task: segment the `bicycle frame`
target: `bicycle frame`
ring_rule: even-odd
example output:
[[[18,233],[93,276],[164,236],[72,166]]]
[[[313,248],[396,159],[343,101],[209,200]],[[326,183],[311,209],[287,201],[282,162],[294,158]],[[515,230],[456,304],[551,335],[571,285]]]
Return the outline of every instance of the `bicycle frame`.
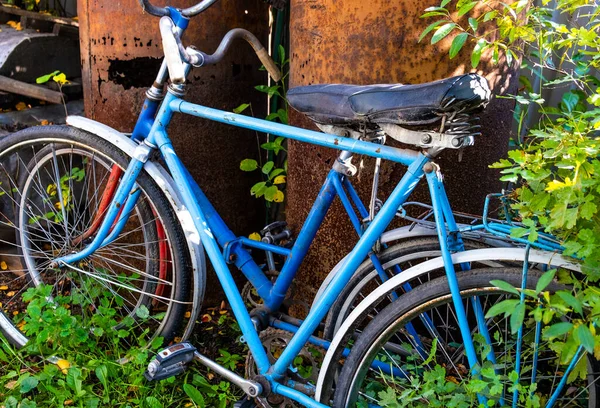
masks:
[[[191,237],[192,245],[203,245],[216,273],[257,365],[259,373],[267,379],[273,391],[310,407],[324,407],[289,384],[285,385],[278,382],[316,329],[354,272],[365,259],[372,254],[372,248],[425,174],[429,183],[443,257],[449,259],[451,251],[461,250],[462,244],[443,185],[428,157],[418,152],[307,130],[190,103],[183,100],[175,87],[170,87],[157,112],[158,100],[147,99],[133,133],[133,138],[140,142],[129,165],[125,171],[106,214],[91,244],[79,252],[55,259],[57,265],[73,263],[84,258],[108,243],[118,235],[136,202],[136,179],[153,150],[159,150],[181,194],[183,203],[189,214],[184,229],[198,231]],[[238,237],[229,229],[177,156],[167,133],[167,127],[176,112],[334,149],[388,160],[407,166],[407,170],[383,206],[365,230],[361,232],[361,226],[347,193],[363,218],[367,211],[345,175],[333,169],[329,173],[306,220],[291,249]],[[339,196],[360,238],[345,262],[297,330],[290,342],[276,362],[271,364],[262,345],[257,331],[227,264],[234,264],[247,277],[263,300],[268,311],[275,311],[280,307],[296,273],[327,212],[336,196]],[[465,348],[471,368],[478,363],[470,331],[458,290],[454,268],[450,259],[445,265],[450,284],[456,294],[455,306],[459,315]],[[254,248],[271,252],[287,257],[282,270],[273,284],[244,248]],[[173,11],[177,25],[182,32],[187,27],[187,19]],[[451,235],[458,239],[450,246],[446,231],[447,224]],[[381,269],[377,257],[373,256],[375,267]],[[164,75],[164,65],[159,75]]]

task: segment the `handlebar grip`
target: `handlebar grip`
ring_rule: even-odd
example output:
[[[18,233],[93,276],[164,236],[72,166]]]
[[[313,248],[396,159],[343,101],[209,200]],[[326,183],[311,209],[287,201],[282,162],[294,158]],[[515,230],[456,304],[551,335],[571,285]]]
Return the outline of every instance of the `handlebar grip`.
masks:
[[[178,44],[173,31],[173,23],[171,19],[165,16],[166,17],[161,17],[160,24],[160,30],[161,32],[163,49],[169,72],[169,75],[172,83],[176,84],[185,83],[185,66],[181,57]]]
[[[258,57],[265,67],[269,74],[275,82],[279,82],[282,78],[282,74],[281,72],[273,60],[268,54],[265,48],[262,48],[258,50],[257,49],[256,53]]]

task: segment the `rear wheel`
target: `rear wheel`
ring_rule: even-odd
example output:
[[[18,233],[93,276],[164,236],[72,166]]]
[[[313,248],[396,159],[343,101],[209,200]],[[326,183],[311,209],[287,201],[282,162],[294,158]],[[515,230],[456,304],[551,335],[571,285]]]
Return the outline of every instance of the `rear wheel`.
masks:
[[[422,285],[402,296],[388,306],[369,324],[355,343],[336,384],[334,407],[373,406],[383,406],[384,393],[392,392],[398,397],[419,382],[426,381],[425,372],[431,370],[444,370],[440,380],[461,383],[468,375],[467,363],[446,276]],[[567,366],[558,362],[558,357],[547,340],[535,341],[536,325],[534,319],[524,319],[520,385],[527,387],[531,385],[534,364],[533,357],[537,355],[536,388],[527,388],[523,398],[539,398],[543,407],[557,388]],[[457,275],[463,302],[471,328],[477,327],[472,301],[476,296],[482,305],[484,314],[494,305],[503,300],[519,297],[489,283],[493,280],[503,280],[517,287],[521,286],[521,269],[511,269],[491,268],[462,272]],[[505,404],[512,402],[511,374],[515,368],[516,334],[511,333],[509,320],[501,314],[485,321],[489,332],[496,361],[494,365],[488,361],[483,363],[483,368],[498,375],[499,386],[494,393],[490,392],[490,387],[481,389],[480,393],[487,394],[488,398],[497,400],[504,399]],[[597,362],[591,357],[583,355],[578,363],[588,367],[588,375],[583,379],[577,377],[561,391],[557,406],[600,407],[596,397],[599,385],[596,376]],[[477,329],[471,329],[480,355],[487,355],[486,346]],[[528,287],[534,288],[540,275],[533,271],[528,278]],[[452,395],[431,395],[438,401],[449,401]],[[546,289],[552,291],[565,288],[553,283]],[[417,331],[417,335],[411,334],[410,324]],[[526,406],[526,401],[522,400],[516,406]],[[426,320],[434,323],[427,328]],[[426,396],[422,402],[426,404]]]
[[[99,328],[118,330],[123,342],[138,345],[140,338],[149,341],[160,335],[170,342],[179,333],[190,295],[189,256],[183,234],[167,198],[143,170],[137,180],[138,198],[132,212],[120,215],[126,220],[124,228],[114,240],[79,262],[59,268],[53,267],[53,259],[85,248],[93,239],[107,209],[106,198],[110,199],[129,160],[125,154],[97,136],[69,127],[48,126],[27,129],[2,139],[0,146],[0,203],[2,207],[0,223],[0,286],[7,289],[0,292],[3,316],[0,320],[4,334],[16,345],[21,346],[27,341],[28,329],[23,295],[29,287],[38,287],[51,304],[67,307],[83,326],[92,330]]]

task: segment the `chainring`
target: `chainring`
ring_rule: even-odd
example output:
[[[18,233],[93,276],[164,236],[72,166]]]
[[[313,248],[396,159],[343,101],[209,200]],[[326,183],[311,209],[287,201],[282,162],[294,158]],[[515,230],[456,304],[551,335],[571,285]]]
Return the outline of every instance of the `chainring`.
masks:
[[[294,361],[294,366],[298,371],[294,373],[289,372],[286,378],[290,378],[297,382],[315,384],[318,378],[319,370],[325,354],[325,350],[319,347],[307,343],[302,349]],[[260,333],[261,342],[267,353],[268,358],[271,364],[275,362],[289,343],[293,335],[289,332],[282,330],[272,328],[268,328]],[[256,404],[262,408],[300,408],[303,406],[288,398],[274,394],[267,397],[259,397],[255,399]],[[251,379],[258,375],[257,369],[252,354],[249,352],[247,356],[245,370],[246,378]]]

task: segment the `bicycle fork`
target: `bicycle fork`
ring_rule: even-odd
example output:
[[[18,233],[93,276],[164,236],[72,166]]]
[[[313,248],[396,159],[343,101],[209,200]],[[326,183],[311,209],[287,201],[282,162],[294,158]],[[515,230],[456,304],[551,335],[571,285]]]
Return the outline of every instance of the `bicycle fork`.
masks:
[[[136,180],[149,156],[153,148],[148,143],[143,142],[135,148],[134,154],[115,192],[103,218],[98,221],[94,220],[93,228],[97,228],[97,232],[92,242],[80,251],[61,257],[55,259],[50,267],[59,267],[62,265],[72,264],[86,258],[98,249],[108,244],[117,237],[125,226],[129,214],[133,209],[141,192],[138,188],[135,187]],[[115,188],[113,183],[106,188],[109,188],[108,195]],[[93,230],[89,235],[93,235]]]

